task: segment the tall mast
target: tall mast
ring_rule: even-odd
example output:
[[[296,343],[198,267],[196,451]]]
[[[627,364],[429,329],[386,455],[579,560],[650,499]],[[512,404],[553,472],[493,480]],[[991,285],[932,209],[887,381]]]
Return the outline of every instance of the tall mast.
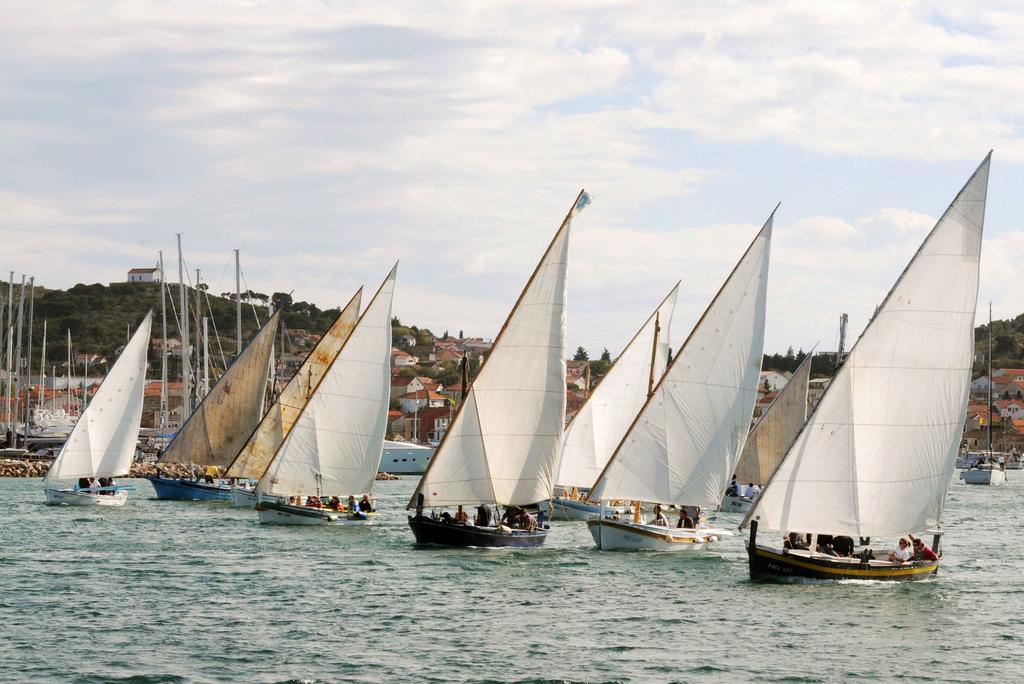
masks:
[[[655,325],[652,346],[650,367],[649,376],[649,382],[647,396],[649,401],[654,392],[655,378],[656,355],[659,340],[660,328],[660,310],[655,313]]]
[[[201,283],[201,271],[198,267],[196,270],[195,293],[195,321],[196,325],[195,336],[195,368],[196,378],[195,389],[196,405],[200,404],[200,394],[203,390],[199,385],[200,380],[199,371],[201,360],[200,356],[201,352],[202,339],[201,334],[205,334],[205,331],[201,331],[201,326],[202,306],[200,285]]]
[[[159,414],[159,426],[163,432],[167,426],[168,390],[167,383],[168,378],[167,359],[167,328],[166,305],[166,281],[162,250],[159,253],[160,287],[161,295],[162,337],[161,366],[161,388]]]
[[[242,321],[240,291],[240,261],[239,250],[235,249],[236,291],[236,357],[242,353]]]
[[[34,276],[30,278],[29,289],[29,304],[28,325],[27,350],[26,387],[31,387],[31,379],[33,348],[34,303]],[[30,390],[26,392],[24,413],[25,447],[28,447],[29,408]]]
[[[189,326],[188,303],[184,282],[184,270],[181,246],[181,234],[177,233],[179,283],[179,299],[180,303],[179,316],[179,335],[181,343],[181,372],[183,387],[183,399],[182,422],[191,414],[192,405],[191,400],[191,373],[189,361]]]
[[[67,358],[65,390],[66,406],[68,415],[71,415],[71,361],[71,340],[70,329],[67,329]]]
[[[44,406],[44,401],[46,358],[47,324],[47,320],[44,318],[44,324],[41,351],[40,372],[40,387],[37,405]]]
[[[12,428],[12,445],[17,447],[17,435],[16,424],[20,406],[20,397],[21,389],[23,385],[21,373],[22,363],[22,339],[24,312],[25,290],[25,277],[24,273],[21,278],[21,284],[19,294],[15,356],[15,374],[14,415],[11,420]]]
[[[7,348],[5,398],[5,433],[9,430],[13,441],[12,396],[13,370],[13,295],[14,271],[10,271],[7,304],[7,323],[6,330]],[[12,442],[7,446],[13,446]]]
[[[204,397],[209,393],[209,355],[208,332],[208,324],[209,318],[204,315],[202,320],[203,340],[203,379],[202,392]]]
[[[992,446],[992,305],[990,300],[989,309],[988,342],[988,374],[989,378],[988,387],[988,410],[987,433],[987,449],[991,458]]]

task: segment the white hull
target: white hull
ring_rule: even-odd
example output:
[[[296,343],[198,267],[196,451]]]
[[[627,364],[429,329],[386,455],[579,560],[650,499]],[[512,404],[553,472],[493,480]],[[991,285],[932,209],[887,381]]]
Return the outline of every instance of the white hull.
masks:
[[[272,508],[262,508],[258,510],[259,519],[262,524],[285,525],[303,525],[308,526],[312,525],[327,526],[363,526],[375,523],[376,513],[371,513],[367,519],[350,519],[346,513],[333,511],[294,507],[298,509],[293,512]]]
[[[423,474],[434,452],[432,448],[406,443],[390,441],[385,441],[379,466],[377,472],[386,472],[392,474]]]
[[[562,521],[586,521],[600,514],[600,505],[591,502],[557,497],[547,501],[540,502],[538,506],[545,514],[549,520]],[[625,515],[625,509],[606,506],[605,510],[606,514],[616,513],[620,515]]]
[[[753,498],[725,495],[722,500],[721,509],[726,512],[734,512],[747,513],[752,507],[754,502]]]
[[[257,500],[255,490],[237,487],[232,488],[232,500],[234,507],[241,508],[256,508]]]
[[[128,494],[125,490],[116,491],[113,495],[108,495],[77,491],[70,489],[54,489],[46,488],[47,504],[54,505],[99,506],[123,506],[127,502]]]
[[[965,484],[990,485],[996,485],[1003,484],[1006,480],[1006,476],[1004,471],[999,469],[989,469],[977,469],[965,470],[960,473],[961,478]]]
[[[695,551],[704,549],[706,545],[720,540],[720,534],[716,531],[700,529],[696,530],[658,527],[619,520],[595,520],[588,521],[588,527],[599,550],[645,550],[668,551]]]

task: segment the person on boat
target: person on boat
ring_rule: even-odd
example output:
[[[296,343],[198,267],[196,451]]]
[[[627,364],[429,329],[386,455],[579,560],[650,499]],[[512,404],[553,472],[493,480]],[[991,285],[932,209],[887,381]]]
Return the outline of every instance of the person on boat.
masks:
[[[296,498],[295,496],[290,496],[288,500],[288,505],[294,506],[297,505]]]
[[[732,477],[731,483],[727,489],[726,494],[728,496],[739,496],[739,491],[735,473]]]
[[[492,516],[490,508],[486,504],[482,504],[477,507],[477,511],[474,520],[474,525],[478,527],[489,527],[491,524]]]
[[[336,511],[339,511],[343,510],[343,506],[338,496],[332,496],[330,500],[330,508]]]
[[[906,538],[901,537],[898,542],[898,548],[889,554],[888,561],[896,563],[903,563],[909,561],[913,555],[910,544]]]
[[[809,545],[805,539],[799,534],[794,532],[790,532],[784,542],[784,548],[795,550],[809,550]]]
[[[677,523],[677,529],[694,529],[695,527],[694,520],[689,515],[685,507],[680,509],[678,522]]]
[[[358,510],[358,506],[356,501],[354,495],[349,495],[347,502],[347,509],[353,512]]]
[[[656,504],[654,507],[654,516],[648,523],[649,526],[669,527],[669,522],[662,510],[660,504]]]
[[[79,490],[83,490],[87,489],[91,487],[91,481],[90,483],[91,478],[85,477],[81,477],[78,481],[78,486]]]
[[[817,552],[821,554],[835,557],[839,555],[833,548],[833,537],[830,535],[819,534],[817,542]]]
[[[447,524],[451,524],[455,521],[448,511],[443,511],[440,515],[441,522]]]
[[[918,561],[934,561],[938,560],[937,554],[920,539],[910,535],[913,547],[913,560]]]
[[[840,535],[833,538],[832,548],[840,557],[853,557],[854,543],[852,537]]]
[[[459,505],[456,513],[454,517],[454,522],[465,525],[469,522],[468,514],[464,510],[463,505]]]
[[[361,499],[359,503],[359,511],[366,513],[373,512],[373,507],[371,502],[369,499],[367,494],[364,494]]]

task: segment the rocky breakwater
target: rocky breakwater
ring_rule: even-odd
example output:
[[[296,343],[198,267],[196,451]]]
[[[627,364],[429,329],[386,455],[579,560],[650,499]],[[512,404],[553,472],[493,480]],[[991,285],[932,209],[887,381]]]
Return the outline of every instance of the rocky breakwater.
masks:
[[[0,460],[0,477],[44,477],[52,462],[48,461],[9,459]],[[160,471],[162,475],[172,477],[192,477],[189,465],[179,464],[160,464]],[[138,478],[156,474],[156,465],[152,463],[134,463],[127,477]]]

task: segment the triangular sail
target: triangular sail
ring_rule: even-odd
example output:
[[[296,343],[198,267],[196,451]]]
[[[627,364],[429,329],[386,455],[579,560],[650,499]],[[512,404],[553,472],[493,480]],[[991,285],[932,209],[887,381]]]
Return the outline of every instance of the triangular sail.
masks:
[[[741,484],[751,483],[762,485],[771,477],[807,420],[808,410],[808,390],[811,363],[814,352],[808,354],[776,397],[749,433],[735,471],[737,481]]]
[[[550,498],[553,489],[560,446],[564,429],[565,397],[565,313],[567,260],[572,216],[590,200],[582,191],[575,205],[566,216],[495,341],[486,360],[423,475],[409,505],[415,506],[417,494],[423,493],[425,506],[491,503],[525,505]]]
[[[879,537],[918,531],[938,525],[960,442],[966,411],[974,352],[973,335],[990,156],[986,157],[922,244],[848,356],[807,423],[742,525],[756,519],[761,529]]]
[[[148,351],[152,319],[152,310],[146,316],[114,364],[77,422],[47,474],[46,479],[120,476],[128,473],[135,454],[141,421]]]
[[[231,462],[249,437],[262,415],[263,399],[267,384],[269,364],[280,316],[279,310],[265,323],[256,336],[230,366],[181,428],[161,458],[162,463],[193,463],[202,465],[224,467]]]
[[[556,485],[560,487],[589,487],[601,472],[637,414],[647,400],[651,378],[660,379],[668,362],[670,327],[679,287],[677,283],[628,344],[565,430]]]
[[[757,392],[763,349],[768,268],[773,217],[769,217],[681,348],[592,489],[591,499],[628,499],[710,507],[718,507],[749,429]]]
[[[339,314],[331,326],[324,334],[296,372],[290,379],[224,474],[225,477],[257,479],[262,476],[318,384],[336,357],[355,326],[358,316],[362,292],[361,287]]]
[[[387,422],[387,414],[390,397],[390,366],[392,305],[397,269],[396,264],[378,290],[309,398],[258,484],[258,491],[274,495],[289,495],[320,493],[328,495],[362,494],[371,490],[380,461]]]

